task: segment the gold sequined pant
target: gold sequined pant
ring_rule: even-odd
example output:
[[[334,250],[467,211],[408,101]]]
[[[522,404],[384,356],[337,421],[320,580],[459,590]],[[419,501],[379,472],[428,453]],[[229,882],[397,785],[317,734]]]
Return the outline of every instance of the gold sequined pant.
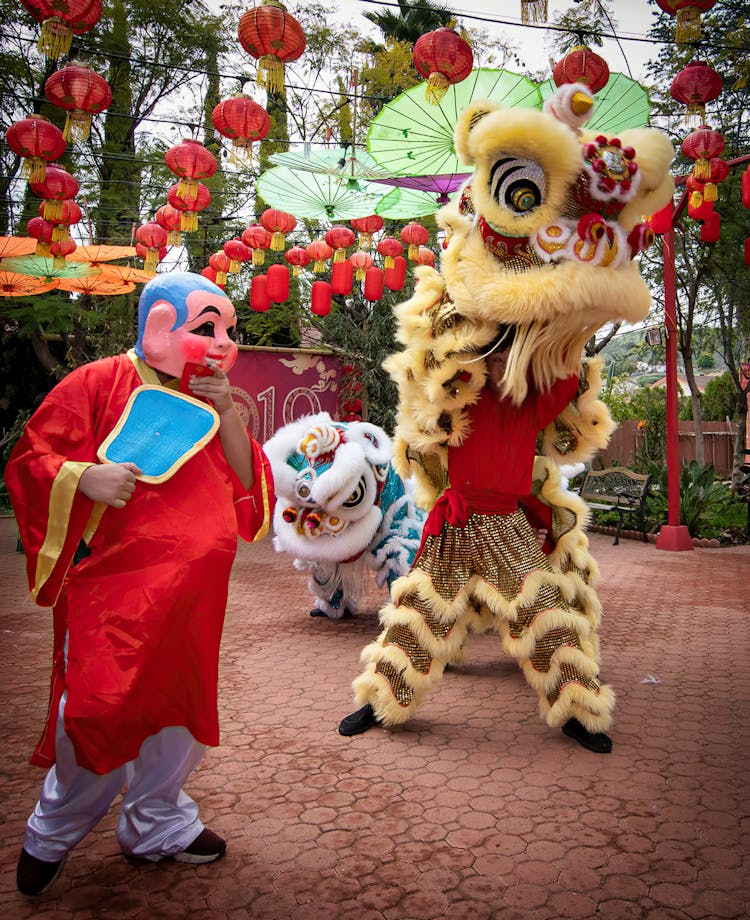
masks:
[[[352,684],[359,705],[369,702],[384,725],[394,725],[410,718],[448,662],[460,660],[468,631],[493,629],[501,635],[504,649],[518,661],[528,683],[537,691],[540,714],[549,725],[560,725],[575,716],[591,731],[604,731],[610,726],[614,695],[610,687],[598,684],[599,650],[597,631],[601,613],[597,596],[588,583],[588,571],[582,567],[553,568],[539,546],[535,534],[521,509],[509,515],[471,514],[464,528],[445,523],[439,535],[427,536],[422,550],[411,571],[392,585],[392,602],[381,611],[382,634],[361,653],[368,667]]]

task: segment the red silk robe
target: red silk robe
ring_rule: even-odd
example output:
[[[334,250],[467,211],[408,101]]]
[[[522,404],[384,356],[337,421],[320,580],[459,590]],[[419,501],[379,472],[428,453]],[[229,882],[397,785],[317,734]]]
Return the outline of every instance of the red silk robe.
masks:
[[[251,439],[256,483],[245,491],[226,460],[217,434],[164,483],[137,482],[134,494],[122,510],[95,503],[76,490],[81,473],[97,460],[97,448],[117,423],[132,391],[144,384],[158,384],[157,374],[131,352],[78,368],[57,385],[30,420],[7,465],[5,476],[27,559],[27,572],[32,595],[39,605],[54,606],[54,652],[49,711],[44,732],[31,761],[45,767],[54,763],[54,729],[59,699],[66,689],[65,726],[80,765],[101,775],[136,757],[144,740],[167,726],[184,726],[203,745],[219,744],[217,692],[219,649],[231,571],[239,535],[249,541],[260,539],[268,530],[274,501],[271,468],[259,445]],[[91,553],[75,564],[73,555],[83,539]],[[63,657],[66,633],[68,637],[67,668]]]

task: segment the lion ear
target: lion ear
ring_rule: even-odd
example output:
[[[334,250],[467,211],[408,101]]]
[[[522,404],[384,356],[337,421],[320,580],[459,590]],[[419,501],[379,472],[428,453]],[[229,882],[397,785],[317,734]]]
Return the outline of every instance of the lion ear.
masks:
[[[472,134],[479,123],[489,114],[501,108],[500,104],[491,100],[476,100],[469,105],[461,112],[454,131],[454,146],[460,161],[466,165],[473,165],[475,161],[473,150]]]

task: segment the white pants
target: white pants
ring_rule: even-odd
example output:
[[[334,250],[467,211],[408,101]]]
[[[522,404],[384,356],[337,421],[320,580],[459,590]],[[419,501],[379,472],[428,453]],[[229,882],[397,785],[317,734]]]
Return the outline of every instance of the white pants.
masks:
[[[144,742],[137,758],[106,774],[99,775],[79,766],[71,743],[65,732],[63,718],[66,694],[62,696],[56,726],[56,762],[45,778],[37,804],[27,823],[23,847],[34,857],[55,863],[81,841],[106,813],[123,786],[127,785],[117,829],[117,838],[124,854],[156,861],[185,849],[203,830],[196,803],[181,790],[191,771],[197,768],[206,750],[184,727],[167,727]]]

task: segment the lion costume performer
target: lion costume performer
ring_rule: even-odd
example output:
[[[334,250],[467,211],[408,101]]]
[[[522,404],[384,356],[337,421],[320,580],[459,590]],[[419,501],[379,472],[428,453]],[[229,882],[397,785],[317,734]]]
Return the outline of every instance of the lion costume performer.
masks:
[[[315,599],[310,615],[335,619],[357,613],[367,565],[374,571],[377,587],[390,586],[395,578],[408,572],[419,545],[424,514],[416,508],[406,487],[391,465],[391,443],[384,430],[367,422],[335,422],[324,412],[292,422],[279,430],[263,445],[272,467],[278,501],[274,513],[274,547],[294,557],[295,568],[311,571],[308,586]]]
[[[381,612],[382,634],[361,653],[368,667],[353,683],[359,709],[343,720],[338,731],[351,736],[379,723],[390,726],[409,720],[448,662],[460,660],[468,630],[495,629],[538,696],[541,717],[594,752],[609,752],[614,693],[598,680],[600,603],[593,588],[597,573],[583,529],[587,522],[586,507],[578,497],[561,489],[558,467],[585,461],[605,445],[614,426],[604,404],[596,398],[601,387],[600,360],[582,360],[583,346],[603,324],[616,320],[639,321],[647,315],[651,297],[633,259],[654,237],[641,219],[667,204],[674,188],[668,169],[674,152],[666,136],[653,129],[630,129],[615,138],[580,130],[594,103],[582,84],[563,85],[543,110],[506,110],[489,101],[474,102],[460,116],[454,137],[458,156],[476,169],[455,200],[437,215],[448,236],[440,271],[420,267],[414,296],[396,309],[401,350],[385,364],[400,390],[393,463],[402,477],[415,476],[417,503],[431,509],[413,570],[393,584],[390,603]],[[549,532],[544,547],[539,546],[537,527]]]

